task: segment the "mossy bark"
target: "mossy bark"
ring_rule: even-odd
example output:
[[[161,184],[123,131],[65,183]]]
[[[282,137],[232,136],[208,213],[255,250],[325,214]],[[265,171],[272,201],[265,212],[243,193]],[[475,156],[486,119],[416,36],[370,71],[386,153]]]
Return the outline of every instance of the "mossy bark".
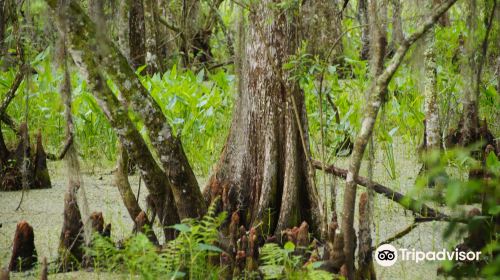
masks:
[[[126,104],[122,104],[107,85],[98,65],[94,60],[94,55],[80,40],[74,40],[70,47],[70,51],[73,57],[90,86],[90,89],[119,138],[122,144],[138,167],[141,175],[150,193],[156,212],[164,228],[165,235],[168,240],[173,238],[174,234],[172,229],[168,229],[165,227],[179,222],[179,217],[167,176],[156,163],[153,156],[146,143],[131,120],[126,109]],[[85,49],[86,51],[80,53],[79,49]],[[134,219],[139,213],[131,219]]]
[[[126,59],[109,39],[95,38],[96,26],[88,18],[76,1],[70,1],[66,14],[68,21],[68,31],[70,47],[74,61],[83,71],[84,77],[89,78],[91,73],[84,73],[98,69],[110,77],[115,83],[124,102],[134,110],[144,123],[153,146],[158,154],[161,163],[167,175],[180,218],[199,217],[205,213],[206,207],[195,176],[182,147],[180,139],[175,136],[160,107],[145,88],[128,63]],[[116,109],[112,114],[122,111],[125,115],[128,108],[121,106],[117,103],[115,108],[111,107],[108,109]],[[57,9],[58,1],[54,0],[46,0],[52,9]],[[115,102],[110,96],[104,96],[106,102]],[[90,62],[94,64],[90,67],[86,67]],[[123,121],[122,118],[115,121]],[[138,153],[145,150],[137,150]],[[128,151],[132,154],[132,150]]]

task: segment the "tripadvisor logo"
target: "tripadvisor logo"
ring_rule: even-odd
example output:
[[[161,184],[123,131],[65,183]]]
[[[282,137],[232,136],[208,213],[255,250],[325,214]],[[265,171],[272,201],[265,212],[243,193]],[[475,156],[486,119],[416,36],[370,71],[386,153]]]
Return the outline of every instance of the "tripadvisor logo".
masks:
[[[398,259],[405,261],[413,261],[417,263],[424,261],[434,261],[436,260],[441,261],[445,260],[466,261],[475,261],[479,260],[481,252],[463,251],[456,249],[452,251],[448,251],[445,249],[438,251],[431,251],[425,252],[412,249],[411,250],[404,248],[396,249],[392,244],[383,244],[377,248],[374,254],[375,261],[380,265],[385,267],[389,267],[395,264]]]
[[[383,244],[376,249],[375,254],[375,261],[380,265],[386,267],[392,266],[397,260],[397,253],[398,253],[395,247],[389,244]]]

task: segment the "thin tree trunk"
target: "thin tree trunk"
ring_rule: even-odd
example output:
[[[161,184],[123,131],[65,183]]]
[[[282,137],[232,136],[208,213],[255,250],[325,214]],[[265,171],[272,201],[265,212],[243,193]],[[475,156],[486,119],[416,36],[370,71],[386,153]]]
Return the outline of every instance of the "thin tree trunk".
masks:
[[[129,59],[134,69],[146,64],[146,57],[145,34],[145,26],[144,11],[143,0],[131,0],[130,4],[129,21],[129,45],[130,55]]]
[[[432,27],[439,18],[457,0],[448,0],[442,5],[436,8],[433,12],[417,29],[413,34],[403,41],[393,57],[385,69],[371,84],[369,97],[362,122],[361,129],[355,142],[346,180],[342,225],[342,229],[344,238],[344,252],[347,266],[347,273],[348,279],[354,279],[354,252],[355,248],[354,239],[354,228],[353,228],[356,193],[356,179],[358,176],[364,151],[373,131],[378,112],[383,100],[383,97],[387,89],[387,86],[395,72],[401,63],[410,46],[427,31]]]
[[[441,141],[439,111],[437,91],[437,75],[435,51],[435,33],[432,27],[424,37],[425,46],[424,59],[424,77],[423,81],[424,85],[423,88],[425,100],[424,104],[426,137],[425,141],[427,150],[439,150],[441,146]],[[432,11],[434,0],[427,0],[428,11]]]
[[[162,71],[161,62],[161,57],[159,54],[158,36],[156,14],[157,16],[157,9],[156,0],[144,0],[144,7],[145,31],[146,37],[145,35],[146,56],[147,72],[151,75],[159,71]]]
[[[495,0],[491,8],[486,2],[485,9],[485,24],[486,31],[484,36],[482,36],[478,26],[479,22],[479,13],[477,5],[477,0],[466,1],[469,13],[466,21],[468,34],[465,43],[465,54],[462,66],[463,88],[463,113],[462,118],[463,124],[459,141],[462,146],[467,146],[475,142],[480,140],[479,121],[478,108],[480,92],[480,87],[483,65],[487,55],[489,36],[491,32],[497,2]],[[489,7],[492,11],[487,11]]]
[[[366,60],[369,58],[370,42],[369,34],[368,17],[368,5],[367,0],[360,0],[358,1],[357,12],[357,17],[359,24],[363,26],[361,30],[361,44],[362,44],[360,52],[360,57],[362,60]]]
[[[401,15],[402,9],[402,5],[401,0],[391,0],[392,6],[392,39],[390,44],[389,51],[392,52],[396,50],[404,39],[404,36]]]
[[[158,244],[158,240],[152,228],[152,224],[144,212],[140,207],[137,199],[133,192],[128,179],[128,164],[129,158],[126,149],[119,143],[119,153],[117,163],[117,169],[115,175],[115,183],[120,193],[120,194],[130,216],[135,223],[134,228],[137,231],[144,232],[144,226],[149,227],[149,232],[146,232],[147,236],[153,244]],[[173,239],[174,232],[165,232],[167,241]],[[160,221],[164,221],[161,217]],[[166,235],[171,233],[171,236]],[[174,201],[170,201],[171,204]]]
[[[119,191],[125,206],[132,220],[136,218],[142,210],[140,207],[135,195],[133,192],[128,179],[128,162],[129,158],[126,149],[119,143],[118,154],[117,167],[115,175],[115,184]]]
[[[108,33],[106,31],[106,21],[104,11],[104,5],[106,0],[89,0],[88,3],[88,10],[89,15],[97,26],[100,27],[97,29],[104,34]]]
[[[130,25],[129,27],[130,10],[131,4],[132,6],[131,0],[122,0],[119,5],[118,20],[117,18],[118,24],[118,44],[122,54],[126,57],[129,62],[131,61],[129,39]]]
[[[366,123],[369,113],[365,113],[362,129],[355,143],[348,174],[355,176],[352,178],[348,177],[346,181],[346,189],[344,193],[344,204],[343,211],[342,226],[344,245],[343,251],[346,258],[346,266],[349,280],[354,278],[355,232],[353,226],[357,185],[354,179],[358,175],[365,148],[371,136],[372,131],[363,134]],[[371,40],[370,47],[370,69],[372,81],[375,81],[383,71],[384,60],[387,43],[386,35],[387,5],[386,1],[376,2],[378,1],[370,1],[369,10],[369,20]],[[369,124],[372,130],[376,120],[376,115],[381,104],[386,98],[386,87],[379,93],[374,93],[375,82],[373,82],[371,88],[368,92],[366,107],[364,112],[372,111],[369,115],[374,115]],[[365,265],[361,269],[368,271],[369,260],[367,256],[364,256],[364,260],[359,260]],[[374,108],[372,102],[372,94],[377,94],[378,107]],[[371,255],[371,252],[361,251],[367,255]],[[359,242],[367,242],[370,240],[362,240]],[[356,147],[361,148],[363,150],[356,150]],[[368,198],[366,202],[368,205]]]
[[[4,57],[3,56],[3,51],[5,36],[6,15],[5,2],[5,0],[0,0],[0,56]]]

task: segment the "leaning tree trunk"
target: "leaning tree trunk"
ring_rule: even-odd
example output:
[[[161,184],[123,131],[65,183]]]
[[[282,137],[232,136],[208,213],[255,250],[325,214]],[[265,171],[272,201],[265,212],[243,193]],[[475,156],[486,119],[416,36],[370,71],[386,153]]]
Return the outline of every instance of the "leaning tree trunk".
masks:
[[[279,235],[284,228],[299,225],[304,219],[311,225],[314,232],[319,235],[323,227],[322,222],[323,210],[313,183],[313,172],[309,165],[307,127],[303,93],[295,82],[286,82],[281,70],[289,55],[293,54],[298,45],[297,30],[292,21],[293,17],[283,11],[269,8],[272,1],[264,1],[252,6],[252,11],[249,16],[249,23],[239,85],[240,91],[235,107],[230,132],[215,171],[204,191],[206,201],[212,201],[221,194],[223,209],[231,213],[238,211],[242,225],[249,227],[261,225],[264,233]]]
[[[91,85],[92,91],[102,105],[105,113],[111,124],[123,141],[124,146],[130,145],[127,150],[140,168],[138,160],[144,158],[141,176],[149,175],[152,180],[160,180],[160,184],[150,186],[157,189],[166,189],[161,193],[155,192],[151,195],[167,194],[171,189],[179,218],[191,218],[204,216],[206,208],[198,183],[184,151],[180,139],[174,135],[171,127],[168,122],[159,105],[152,97],[135,74],[125,58],[118,49],[109,39],[96,36],[96,26],[86,15],[76,1],[70,1],[65,13],[69,27],[68,38],[70,43],[69,48],[73,58],[83,75]],[[128,116],[128,108],[134,110],[143,122],[152,145],[166,174],[166,178],[160,174],[165,175],[152,159],[152,153]],[[110,78],[118,88],[121,101],[115,96],[105,81],[104,75]],[[58,10],[58,0],[47,0],[46,3],[53,9]],[[158,177],[152,175],[158,173]]]
[[[448,0],[434,10],[425,20],[413,34],[403,41],[386,67],[373,81],[370,88],[367,103],[362,122],[360,131],[355,142],[346,180],[344,199],[344,204],[342,222],[342,229],[344,240],[344,252],[348,279],[354,279],[355,234],[354,229],[354,216],[357,184],[356,183],[365,149],[372,134],[376,119],[386,91],[388,84],[402,61],[410,46],[435,24],[442,14],[447,11],[457,0]]]

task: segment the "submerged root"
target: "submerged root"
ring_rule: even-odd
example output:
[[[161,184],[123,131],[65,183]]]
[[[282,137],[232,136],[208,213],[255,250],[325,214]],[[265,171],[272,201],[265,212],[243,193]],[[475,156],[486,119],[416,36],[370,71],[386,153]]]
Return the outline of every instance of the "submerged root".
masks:
[[[34,242],[34,234],[33,229],[27,222],[23,220],[18,223],[17,225],[13,242],[13,247],[11,259],[9,265],[9,271],[25,271],[33,268],[37,262],[37,254]]]
[[[3,136],[0,130],[0,191],[15,191],[22,190],[25,184],[28,189],[38,189],[51,188],[51,184],[50,177],[47,166],[47,156],[43,147],[41,131],[38,131],[35,149],[30,146],[27,124],[23,123],[20,127],[20,140],[15,150],[9,150],[3,140]],[[34,154],[31,150],[35,150]]]

